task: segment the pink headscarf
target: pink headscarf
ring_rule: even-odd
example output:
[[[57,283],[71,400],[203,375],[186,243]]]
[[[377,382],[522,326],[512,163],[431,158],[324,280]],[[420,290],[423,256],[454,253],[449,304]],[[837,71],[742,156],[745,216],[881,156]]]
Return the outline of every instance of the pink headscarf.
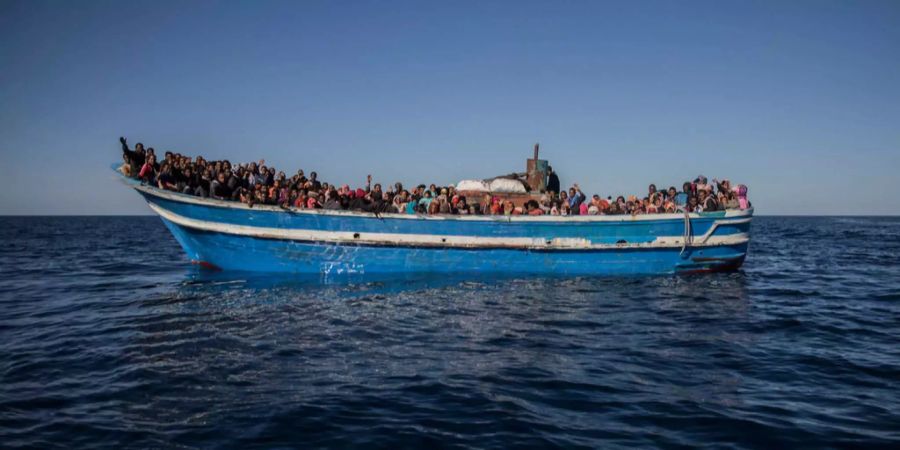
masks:
[[[738,197],[739,205],[741,209],[749,209],[749,204],[747,196],[748,189],[746,185],[741,184],[736,187]]]

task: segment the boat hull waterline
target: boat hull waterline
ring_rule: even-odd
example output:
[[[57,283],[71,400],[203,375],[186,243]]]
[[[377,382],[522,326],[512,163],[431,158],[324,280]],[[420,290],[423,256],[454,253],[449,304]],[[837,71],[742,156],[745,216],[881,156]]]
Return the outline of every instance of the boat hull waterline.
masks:
[[[209,268],[240,271],[317,274],[368,274],[431,272],[453,273],[474,272],[583,275],[662,274],[737,270],[747,255],[753,210],[720,211],[715,213],[608,216],[432,216],[321,210],[286,209],[267,205],[249,205],[192,196],[162,190],[127,180],[145,199],[153,211],[157,213],[193,262]]]

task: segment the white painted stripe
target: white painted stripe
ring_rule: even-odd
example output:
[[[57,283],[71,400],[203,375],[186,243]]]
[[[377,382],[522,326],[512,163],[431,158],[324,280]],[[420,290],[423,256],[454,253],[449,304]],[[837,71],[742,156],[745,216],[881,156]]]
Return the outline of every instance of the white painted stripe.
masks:
[[[247,226],[199,220],[182,216],[149,202],[149,206],[162,217],[180,226],[203,231],[258,238],[338,244],[390,246],[421,246],[455,248],[500,248],[538,250],[601,250],[647,248],[682,248],[684,238],[680,236],[664,237],[657,237],[655,241],[646,243],[606,244],[593,244],[588,239],[574,238],[558,238],[550,240],[524,237],[491,237],[415,234],[381,233],[360,233]],[[742,244],[749,240],[749,235],[745,233],[722,236],[707,236],[703,242],[691,247],[707,247]]]
[[[664,220],[683,220],[684,213],[666,214],[618,215],[606,216],[600,215],[588,216],[529,216],[525,215],[517,216],[442,215],[429,215],[386,213],[380,213],[380,217],[395,219],[416,220],[451,220],[474,221],[525,222],[634,222]],[[245,204],[233,201],[225,201],[188,195],[164,190],[144,185],[133,185],[134,189],[153,196],[182,203],[229,209],[258,210],[283,213],[288,213],[282,207],[269,205],[255,205],[251,208]],[[360,217],[365,218],[375,218],[374,214],[354,211],[290,208],[290,213]],[[746,210],[725,210],[725,215],[716,219],[746,217],[752,217],[753,209]],[[692,213],[690,219],[709,218],[700,214]]]

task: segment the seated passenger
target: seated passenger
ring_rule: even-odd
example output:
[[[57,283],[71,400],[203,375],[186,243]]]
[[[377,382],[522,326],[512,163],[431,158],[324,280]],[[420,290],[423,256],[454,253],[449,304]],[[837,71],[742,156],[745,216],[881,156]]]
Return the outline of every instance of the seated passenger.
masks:
[[[726,199],[724,203],[725,209],[728,210],[740,209],[740,204],[734,192],[732,191],[725,191],[724,195]]]
[[[539,205],[536,201],[532,199],[525,203],[525,211],[527,215],[537,216],[545,214],[542,210]]]
[[[135,173],[132,160],[130,156],[126,154],[123,154],[123,163],[118,170],[126,177],[130,178],[134,177]]]
[[[161,189],[173,191],[177,191],[177,187],[176,180],[172,173],[172,168],[170,164],[164,163],[157,178],[157,186]]]
[[[211,191],[210,196],[215,199],[222,200],[230,199],[232,195],[232,190],[228,186],[228,177],[224,171],[220,171],[217,176],[216,180],[211,183]]]
[[[146,159],[139,172],[139,177],[143,182],[151,184],[155,184],[157,174],[156,165],[156,160],[155,155],[151,154]]]
[[[469,206],[468,205],[465,196],[457,196],[457,201],[455,210],[455,214],[466,215],[470,214]]]
[[[699,194],[699,205],[701,210],[707,212],[718,211],[718,203],[715,196],[710,194],[710,192],[706,189],[698,190]]]
[[[695,196],[690,196],[688,199],[688,204],[687,202],[686,210],[691,213],[700,212],[700,207],[698,202],[698,198]]]

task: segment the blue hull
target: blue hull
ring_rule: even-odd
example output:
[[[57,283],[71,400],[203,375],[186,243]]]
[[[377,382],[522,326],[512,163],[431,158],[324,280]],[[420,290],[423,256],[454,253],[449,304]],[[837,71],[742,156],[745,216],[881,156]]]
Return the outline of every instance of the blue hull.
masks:
[[[318,274],[375,274],[421,272],[460,273],[468,272],[582,275],[658,274],[736,270],[744,261],[747,251],[752,210],[693,214],[689,218],[677,214],[644,216],[522,217],[466,216],[440,217],[331,211],[283,210],[277,207],[244,205],[186,196],[138,185],[134,186],[159,215],[190,258],[196,263],[225,270]]]

